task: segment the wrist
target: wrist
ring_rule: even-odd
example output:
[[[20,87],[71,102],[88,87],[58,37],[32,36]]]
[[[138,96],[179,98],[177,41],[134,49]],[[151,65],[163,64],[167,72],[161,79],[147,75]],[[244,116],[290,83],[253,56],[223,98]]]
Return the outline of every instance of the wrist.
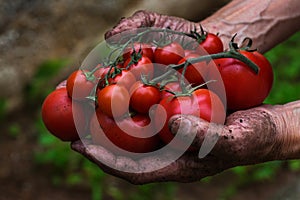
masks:
[[[279,159],[283,160],[288,159],[300,159],[300,125],[299,121],[300,117],[300,101],[296,101],[283,105],[279,105],[273,106],[271,110],[272,114],[272,118],[274,122],[276,129],[276,143],[275,147],[273,151],[278,153],[274,155],[275,159]]]

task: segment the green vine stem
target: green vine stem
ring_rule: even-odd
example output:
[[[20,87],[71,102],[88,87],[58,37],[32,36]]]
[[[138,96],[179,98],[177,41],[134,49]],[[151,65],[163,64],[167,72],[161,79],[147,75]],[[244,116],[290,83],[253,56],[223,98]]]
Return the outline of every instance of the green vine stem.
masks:
[[[215,54],[206,55],[188,59],[184,62],[180,64],[172,64],[167,66],[167,71],[163,74],[147,82],[151,84],[156,84],[162,81],[170,76],[174,74],[174,71],[169,69],[180,70],[178,69],[184,68],[183,71],[182,76],[180,79],[180,85],[184,86],[184,75],[187,67],[191,64],[204,61],[209,61],[214,59],[225,58],[233,58],[238,60],[244,63],[249,67],[257,74],[259,73],[259,67],[245,56],[240,53],[238,45],[234,42],[235,34],[229,44],[230,50],[228,51]],[[115,73],[120,73],[116,68],[116,66],[120,61],[122,54],[127,47],[135,41],[140,41],[143,36],[149,33],[153,33],[157,32],[166,34],[167,33],[191,37],[195,39],[195,31],[191,31],[191,34],[176,31],[169,29],[148,29],[144,31],[139,33],[134,36],[128,39],[128,41],[114,49],[108,58],[111,59],[112,54],[119,50],[120,50],[115,60],[113,61],[108,61],[105,66],[110,66],[109,70],[105,77],[105,83],[108,84],[108,79],[111,74],[111,70],[115,67]],[[252,43],[251,39],[247,38],[248,42],[247,47],[246,45],[246,50],[250,48]],[[133,63],[139,56],[135,55],[132,59]],[[201,26],[202,35],[205,35],[203,30]],[[95,69],[91,72],[95,72]],[[182,87],[185,91],[184,87]],[[122,44],[117,44],[120,45]],[[100,68],[103,66],[99,67]],[[118,69],[121,70],[123,69]]]
[[[239,60],[244,63],[248,66],[257,74],[259,73],[259,67],[245,56],[241,54],[237,51],[231,51],[230,49],[230,51],[213,54],[202,56],[195,58],[191,58],[186,60],[186,62],[179,64],[175,65],[172,66],[172,68],[177,70],[182,68],[185,64],[187,62],[191,64],[192,64],[203,61],[208,61],[213,59],[226,58],[233,58]]]

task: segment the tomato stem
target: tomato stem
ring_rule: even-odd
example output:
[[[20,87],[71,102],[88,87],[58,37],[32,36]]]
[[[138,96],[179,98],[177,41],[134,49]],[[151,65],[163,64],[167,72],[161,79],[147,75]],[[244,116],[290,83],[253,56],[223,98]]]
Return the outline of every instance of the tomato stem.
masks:
[[[192,64],[203,61],[208,61],[213,59],[226,58],[232,58],[237,59],[249,66],[257,75],[259,71],[259,67],[254,63],[246,57],[238,52],[239,51],[234,51],[230,50],[230,51],[223,52],[215,54],[213,54],[202,56],[195,58],[191,58],[186,60],[186,62],[182,63],[181,64],[173,65],[172,68],[177,70],[183,68],[185,64],[187,62],[191,64]]]

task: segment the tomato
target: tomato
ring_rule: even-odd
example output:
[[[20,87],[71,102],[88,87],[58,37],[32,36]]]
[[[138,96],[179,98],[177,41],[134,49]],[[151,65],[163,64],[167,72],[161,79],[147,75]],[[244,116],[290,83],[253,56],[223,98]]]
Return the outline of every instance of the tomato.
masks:
[[[87,100],[87,97],[90,96],[92,90],[94,89],[95,85],[95,77],[93,76],[89,76],[86,74],[90,72],[86,70],[76,70],[68,77],[66,85],[68,94],[72,99],[82,101]]]
[[[66,84],[67,80],[64,80],[58,84],[55,89],[66,88]]]
[[[216,35],[211,33],[207,33],[205,39],[201,41],[199,47],[198,46],[197,50],[200,51],[204,49],[209,54],[214,54],[219,53],[224,51],[223,43],[222,42],[220,38]]]
[[[42,108],[42,118],[44,123],[46,127],[53,135],[57,137],[63,141],[74,141],[79,139],[79,134],[82,134],[83,137],[86,132],[84,131],[85,125],[85,114],[83,109],[79,103],[71,100],[68,95],[66,88],[59,88],[50,93],[46,98],[43,103]],[[74,125],[76,121],[76,126]]]
[[[141,55],[148,57],[152,62],[154,55],[152,47],[150,44],[136,42],[132,45],[130,45],[124,50],[123,59],[125,60],[129,59],[132,53],[135,52],[137,53],[141,51]]]
[[[191,65],[188,65],[187,67],[184,75],[186,80],[190,84],[192,84],[192,86],[197,86],[202,84],[205,82],[204,78],[207,77],[208,66],[206,63],[206,61],[201,61],[203,62],[198,62]],[[197,58],[200,56],[197,54],[191,54],[187,56],[186,56],[179,61],[178,64],[184,63],[187,60],[193,58]],[[178,70],[182,75],[183,69],[183,68],[182,68]]]
[[[94,73],[94,75],[99,81],[99,79],[103,79],[106,74],[108,73],[109,69],[109,67],[105,67],[100,64],[99,64],[95,67],[98,68]]]
[[[165,65],[173,64],[177,64],[179,60],[183,58],[185,54],[185,52],[183,48],[180,44],[176,42],[174,42],[162,47],[157,47],[154,53],[154,62],[157,63]],[[164,67],[165,69],[165,66]]]
[[[116,84],[124,86],[125,88],[129,90],[131,87],[136,81],[136,79],[134,75],[128,70],[122,70],[121,72],[114,77],[108,79],[109,84]]]
[[[141,82],[139,81],[134,84],[130,90],[130,105],[133,109],[139,113],[146,114],[147,114],[151,106],[155,105],[155,104],[159,103],[160,99],[160,92],[158,88],[154,86],[149,85],[145,85]]]
[[[92,140],[95,144],[101,145],[106,148],[117,154],[126,155],[126,152],[122,152],[117,149],[114,145],[122,149],[130,152],[139,153],[143,153],[150,152],[157,149],[159,145],[160,140],[157,134],[152,136],[154,129],[150,122],[150,118],[144,115],[136,115],[132,117],[122,118],[117,121],[109,117],[101,112],[97,112],[93,117],[90,124],[90,128],[91,132]],[[133,133],[136,135],[129,135]]]
[[[174,96],[174,94],[172,94],[172,92],[175,93],[181,92],[181,87],[179,82],[170,82],[168,83],[164,86],[164,87],[161,92],[161,99],[164,99],[165,98]]]
[[[124,68],[128,68],[129,71],[134,74],[137,80],[140,80],[142,75],[148,76],[147,77],[148,79],[152,79],[153,78],[154,68],[152,61],[147,57],[145,56],[143,56],[136,62],[131,63],[131,58],[127,59],[124,64]]]
[[[159,104],[161,106],[156,109],[155,114],[155,123],[156,127],[162,127],[162,129],[158,130],[160,138],[167,144],[173,140],[174,136],[169,129],[168,123],[171,117],[177,114],[188,115],[193,115],[197,117],[201,118],[209,122],[211,122],[223,124],[225,120],[226,115],[224,106],[219,97],[213,92],[209,90],[205,89],[198,89],[191,94],[191,96],[180,96],[172,98],[165,98],[161,100]],[[177,140],[175,142],[176,146],[173,147],[180,149],[183,141]],[[166,120],[160,116],[165,116],[164,113],[166,113]],[[189,150],[193,150],[191,147]]]
[[[130,97],[129,94],[128,90],[123,86],[116,84],[112,84],[114,85],[109,85],[102,89],[97,91],[97,95],[98,107],[101,111],[110,117],[112,117],[117,118],[122,116],[126,113],[128,112],[129,102]]]
[[[260,105],[268,95],[271,89],[273,82],[273,71],[271,65],[267,59],[263,55],[256,51],[254,52],[250,52],[241,50],[240,53],[245,56],[256,64],[260,69],[257,75],[249,66],[244,63],[236,59],[230,58],[215,59],[216,66],[217,65],[223,80],[225,88],[227,101],[227,105],[228,109],[233,111],[238,110],[245,109]]]
[[[193,54],[191,55],[198,54],[196,55],[200,56],[204,54],[206,53],[204,51],[203,53],[196,50],[185,49],[184,51],[185,51],[184,57],[185,55],[185,57],[190,55]]]

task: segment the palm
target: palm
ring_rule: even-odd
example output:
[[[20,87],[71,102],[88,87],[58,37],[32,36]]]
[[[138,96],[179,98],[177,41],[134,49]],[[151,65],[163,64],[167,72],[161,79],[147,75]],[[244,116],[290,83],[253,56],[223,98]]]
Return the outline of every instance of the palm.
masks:
[[[271,106],[265,105],[247,110],[235,112],[227,117],[225,125],[209,124],[208,122],[192,116],[175,116],[169,121],[170,128],[173,133],[177,132],[179,123],[187,128],[189,132],[182,133],[185,137],[189,137],[190,130],[197,134],[192,143],[199,148],[199,154],[185,153],[180,158],[172,161],[172,154],[167,152],[160,155],[144,157],[136,160],[131,159],[127,157],[117,156],[100,146],[94,145],[89,141],[77,141],[72,143],[71,148],[80,153],[95,163],[106,172],[127,180],[133,183],[138,184],[161,181],[173,181],[188,182],[195,181],[207,176],[213,175],[229,168],[240,165],[248,165],[273,160],[291,159],[300,157],[299,137],[298,135],[300,127],[298,120],[300,116],[300,100],[284,105]],[[185,32],[189,32],[193,27],[199,27],[199,24],[187,21],[179,18],[159,15],[155,13],[149,13],[142,10],[129,18],[122,20],[115,28],[106,33],[106,38],[121,32],[134,28],[152,26],[162,28],[167,26],[172,29]],[[229,38],[223,37],[223,42]],[[263,43],[258,41],[257,41],[258,46]],[[273,45],[264,48],[265,51]],[[167,166],[162,165],[169,161]],[[207,25],[211,24],[208,19]],[[160,168],[156,166],[164,166]]]

